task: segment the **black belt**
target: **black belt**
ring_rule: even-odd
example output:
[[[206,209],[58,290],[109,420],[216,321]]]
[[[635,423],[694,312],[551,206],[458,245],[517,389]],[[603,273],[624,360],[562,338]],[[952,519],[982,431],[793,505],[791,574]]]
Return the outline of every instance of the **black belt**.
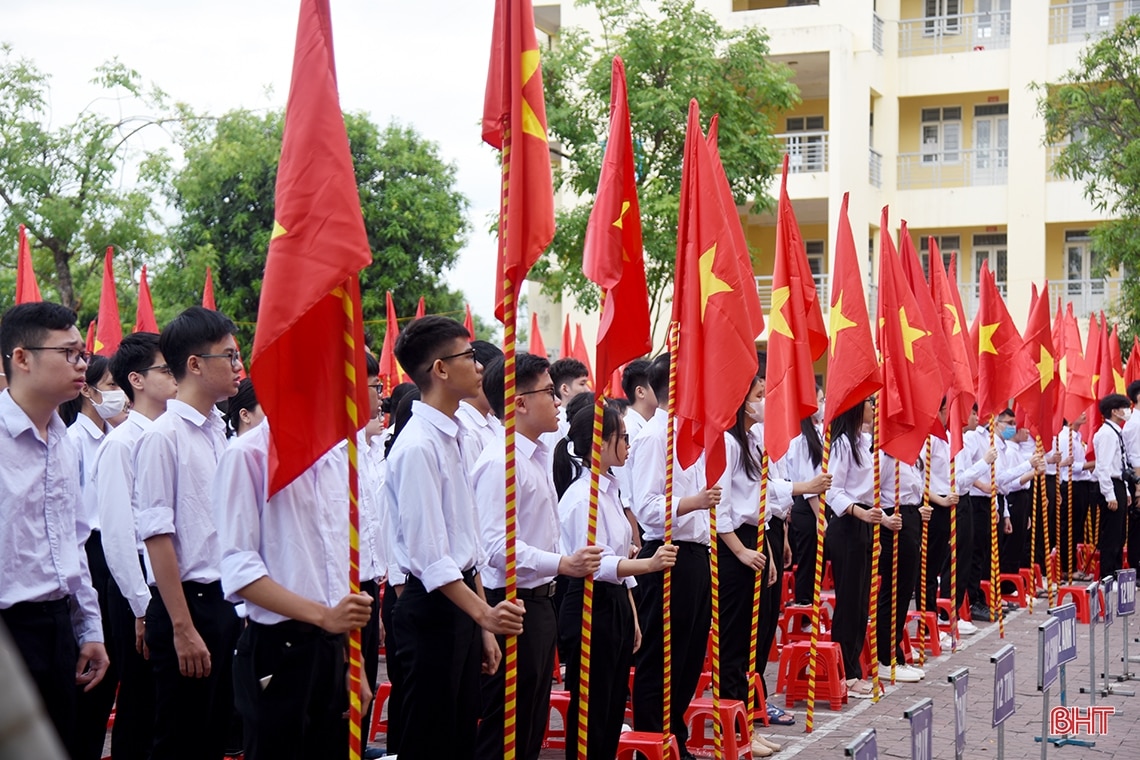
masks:
[[[544,600],[552,598],[555,594],[557,584],[553,581],[544,585],[531,589],[521,588],[517,588],[517,598],[525,600]]]
[[[0,614],[7,618],[24,620],[44,616],[66,615],[70,614],[70,595],[61,599],[44,601],[28,602],[18,602],[8,608],[0,610]]]

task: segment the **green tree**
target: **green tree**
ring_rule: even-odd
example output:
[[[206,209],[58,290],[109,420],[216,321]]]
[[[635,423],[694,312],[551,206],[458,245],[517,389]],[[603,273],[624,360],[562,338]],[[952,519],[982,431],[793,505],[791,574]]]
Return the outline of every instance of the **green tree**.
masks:
[[[1097,210],[1114,217],[1092,230],[1093,245],[1099,256],[1097,277],[1118,269],[1123,273],[1121,296],[1112,309],[1127,334],[1120,339],[1123,346],[1132,343],[1124,338],[1140,332],[1140,16],[1130,16],[1107,35],[1095,41],[1081,52],[1078,65],[1055,83],[1036,85],[1039,96],[1038,108],[1046,123],[1046,144],[1063,146],[1053,166],[1054,173],[1083,183],[1085,196]]]
[[[798,92],[788,68],[768,61],[767,35],[757,29],[726,31],[710,13],[697,9],[692,0],[661,0],[652,15],[636,0],[591,0],[601,19],[603,35],[596,39],[580,28],[563,29],[557,47],[543,55],[543,71],[550,136],[559,162],[555,174],[556,188],[573,192],[582,203],[558,211],[557,231],[550,249],[533,271],[532,278],[542,280],[546,293],[569,291],[583,308],[595,308],[599,291],[582,275],[581,264],[585,228],[597,188],[608,125],[612,56],[622,56],[627,74],[632,135],[634,141],[651,313],[657,316],[673,277],[681,170],[689,99],[698,99],[705,121],[720,113],[719,144],[721,156],[737,202],[763,208],[772,202],[764,193],[782,157],[781,146],[773,137],[774,116],[798,102]]]
[[[174,174],[168,196],[181,218],[171,232],[172,259],[154,283],[155,299],[186,306],[173,296],[183,293],[201,294],[205,265],[213,266],[217,306],[240,325],[243,344],[252,348],[253,324],[256,320],[263,271],[273,223],[274,188],[283,128],[283,111],[257,112],[236,109],[215,120],[190,122],[180,139],[186,165]],[[455,264],[469,228],[466,216],[468,200],[454,188],[456,167],[441,160],[436,146],[409,127],[393,124],[380,128],[362,114],[347,113],[345,119],[373,261],[361,274],[363,310],[374,344],[382,341],[385,312],[385,291],[391,289],[398,314],[411,317],[422,294],[428,312],[463,316],[463,295],[446,287],[441,275]],[[174,314],[159,313],[160,322]]]
[[[168,108],[164,94],[156,88],[145,89],[139,74],[114,60],[98,68],[93,82],[106,93],[69,123],[53,127],[49,80],[32,62],[16,56],[9,45],[0,45],[0,273],[0,308],[13,303],[17,228],[20,223],[27,227],[36,271],[44,296],[77,310],[83,325],[97,313],[104,249],[112,244],[116,249],[117,281],[121,283],[120,307],[128,329],[133,322],[135,295],[131,280],[149,253],[160,247],[161,227],[148,180],[156,178],[144,157],[131,152],[131,138],[144,128],[181,119],[180,111]],[[117,103],[120,113],[137,107],[156,116],[110,118],[94,108],[109,100]],[[125,168],[138,166],[143,181],[136,185],[122,182]]]

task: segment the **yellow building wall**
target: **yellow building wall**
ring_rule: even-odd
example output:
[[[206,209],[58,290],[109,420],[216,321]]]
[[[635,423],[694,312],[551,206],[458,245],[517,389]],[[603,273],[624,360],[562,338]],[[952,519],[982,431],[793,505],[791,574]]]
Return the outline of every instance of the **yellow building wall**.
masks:
[[[1005,225],[993,225],[970,227],[930,229],[908,229],[916,249],[921,257],[921,241],[931,235],[941,238],[946,235],[958,235],[960,239],[960,246],[957,250],[957,268],[956,277],[960,284],[975,282],[973,255],[973,236],[984,234],[998,234],[1007,232]],[[945,249],[942,254],[949,253]]]
[[[1064,237],[1066,229],[1078,229],[1068,225],[1055,224],[1046,226],[1046,256],[1045,260],[1046,268],[1046,277],[1051,281],[1061,281],[1066,279],[1064,252]]]
[[[822,116],[824,120],[824,131],[829,129],[828,117],[829,111],[829,103],[827,99],[804,100],[794,108],[782,114],[776,132],[785,132],[787,127],[787,119],[799,117],[809,117]]]
[[[902,99],[899,103],[899,153],[917,153],[921,151],[922,122],[921,117],[923,108],[941,108],[958,106],[962,108],[961,149],[971,149],[973,146],[974,106],[992,103],[1009,103],[1008,91],[994,91],[979,93],[964,93],[948,96],[932,96]]]
[[[899,18],[904,20],[925,18],[925,0],[900,0]],[[975,0],[961,0],[960,5],[961,6],[960,13],[968,14],[976,12],[976,4]]]
[[[776,239],[776,228],[772,225],[751,224],[745,226],[745,235],[751,251],[754,273],[758,276],[767,277],[772,275],[774,264],[774,255]],[[828,260],[831,246],[828,241],[828,229],[826,224],[801,225],[801,235],[804,241],[814,241],[819,240],[824,242],[824,271],[828,270]]]

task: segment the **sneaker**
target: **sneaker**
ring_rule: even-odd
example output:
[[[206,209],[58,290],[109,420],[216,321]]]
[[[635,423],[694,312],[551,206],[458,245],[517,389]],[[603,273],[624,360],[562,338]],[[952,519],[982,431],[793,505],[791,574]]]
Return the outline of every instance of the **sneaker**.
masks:
[[[946,632],[940,632],[939,636],[939,640],[940,646],[944,649],[948,649],[952,647],[953,642],[952,638],[950,634]]]
[[[910,683],[918,683],[922,678],[910,668],[904,665],[898,665],[895,669],[895,682]],[[890,665],[879,664],[879,677],[881,682],[889,683],[891,680],[891,669]]]
[[[993,622],[993,618],[990,609],[983,605],[972,605],[970,608],[970,614],[972,619],[977,622]]]
[[[873,687],[870,681],[861,679],[849,679],[846,683],[848,696],[852,698],[863,699],[870,699],[873,695]]]
[[[924,679],[926,674],[924,669],[917,666],[911,665],[901,665],[913,674],[917,674],[920,679]]]
[[[769,757],[775,754],[773,750],[757,740],[758,739],[753,739],[751,743],[752,757],[763,758]]]
[[[763,745],[773,752],[778,752],[782,749],[782,745],[763,736],[757,735],[753,735],[752,742],[754,745],[758,743]]]
[[[971,636],[978,632],[978,628],[970,621],[960,619],[958,622],[958,631],[960,635]]]

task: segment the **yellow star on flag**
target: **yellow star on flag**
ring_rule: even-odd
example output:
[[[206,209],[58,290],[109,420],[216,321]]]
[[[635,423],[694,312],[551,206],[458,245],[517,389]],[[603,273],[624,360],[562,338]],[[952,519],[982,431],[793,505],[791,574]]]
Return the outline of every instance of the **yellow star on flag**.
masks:
[[[830,353],[834,357],[837,340],[840,331],[856,326],[855,322],[849,319],[842,313],[843,291],[840,291],[835,304],[830,310],[829,319]]]
[[[1040,385],[1041,391],[1044,391],[1053,380],[1055,376],[1053,357],[1047,351],[1043,345],[1040,346],[1040,359],[1037,365],[1040,376]]]
[[[957,310],[953,304],[944,304],[944,308],[950,312],[954,321],[954,325],[951,334],[956,335],[961,332],[961,327],[959,317]]]
[[[1058,370],[1060,381],[1063,385],[1067,386],[1068,382],[1067,365],[1067,354],[1060,359],[1058,366]]]
[[[987,324],[980,325],[979,332],[979,356],[983,353],[989,353],[999,355],[993,343],[993,337],[1001,323]]]
[[[537,117],[528,101],[524,96],[522,104],[522,128],[524,133],[529,134],[545,142],[547,138],[545,127]],[[540,64],[540,52],[536,49],[521,52],[522,85],[524,88],[538,69]]]
[[[769,321],[770,332],[780,334],[794,341],[794,335],[783,312],[783,309],[790,297],[790,289],[787,285],[776,289],[772,293],[772,300]]]
[[[274,221],[273,228],[271,234],[271,240],[273,240],[286,234],[287,234],[287,230],[275,219]]]
[[[631,206],[631,203],[627,200],[622,200],[622,207],[619,215],[612,225],[620,230],[623,230],[624,217]],[[623,245],[622,252],[622,259],[627,262],[631,261],[627,252]]]
[[[713,245],[699,257],[699,263],[701,298],[701,315],[703,320],[709,298],[717,293],[724,292],[731,292],[732,288],[725,282],[717,277],[713,271],[717,246],[714,242]]]
[[[908,361],[914,362],[913,344],[918,340],[929,335],[931,333],[916,327],[912,327],[906,316],[905,307],[900,307],[899,312],[900,323],[904,345],[904,352]]]
[[[1123,395],[1126,388],[1123,375],[1117,372],[1115,368],[1112,368],[1115,392]]]

